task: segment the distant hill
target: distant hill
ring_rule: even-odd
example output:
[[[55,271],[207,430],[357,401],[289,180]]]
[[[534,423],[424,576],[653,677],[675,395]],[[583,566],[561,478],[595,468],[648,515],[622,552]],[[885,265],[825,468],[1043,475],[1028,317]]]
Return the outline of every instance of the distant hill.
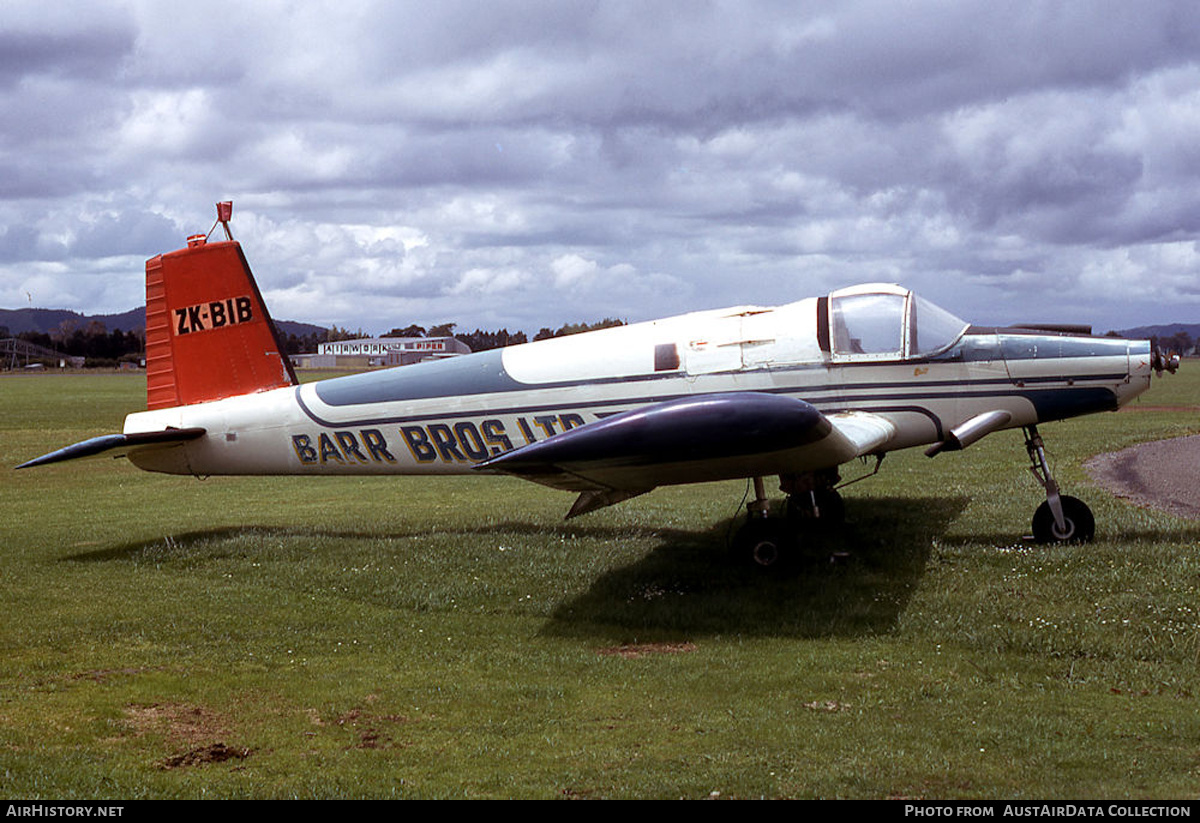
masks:
[[[1173,323],[1168,324],[1145,326],[1120,331],[1116,333],[1122,337],[1134,339],[1147,339],[1151,337],[1170,337],[1181,332],[1186,333],[1195,340],[1200,334],[1200,324],[1191,324]]]
[[[123,332],[145,329],[145,309],[139,308],[118,314],[96,315],[85,315],[69,310],[41,309],[27,308],[15,310],[0,309],[0,327],[6,327],[12,336],[29,331],[47,333],[58,328],[63,321],[71,320],[82,326],[94,320],[103,323],[109,332],[119,330]],[[276,325],[282,333],[300,336],[324,333],[327,329],[317,325],[292,321],[277,321]]]
[[[144,327],[144,311],[135,311],[120,315],[89,317],[70,310],[40,309],[22,309],[16,310],[0,309],[0,327],[7,327],[11,336],[26,332],[47,333],[57,328],[65,321],[71,320],[82,326],[93,319],[98,319],[105,323],[107,330],[119,329],[125,331]],[[118,317],[128,318],[125,325],[109,325],[109,319]]]
[[[293,334],[299,337],[315,334],[324,334],[330,330],[327,328],[312,324],[295,321],[281,320],[274,320],[276,326],[282,334]]]

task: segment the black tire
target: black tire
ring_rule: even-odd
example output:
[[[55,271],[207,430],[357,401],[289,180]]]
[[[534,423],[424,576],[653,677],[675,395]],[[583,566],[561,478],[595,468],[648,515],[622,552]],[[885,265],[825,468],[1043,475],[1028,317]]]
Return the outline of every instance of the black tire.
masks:
[[[1094,517],[1089,507],[1077,498],[1066,496],[1060,498],[1066,523],[1066,530],[1060,534],[1048,501],[1041,504],[1035,512],[1032,522],[1032,527],[1035,540],[1039,543],[1087,543],[1094,539],[1095,529]]]
[[[798,551],[798,540],[787,523],[780,520],[765,518],[754,518],[749,520],[742,526],[734,537],[733,548],[735,555],[739,560],[754,568],[765,570],[775,570],[784,568],[792,564]]]

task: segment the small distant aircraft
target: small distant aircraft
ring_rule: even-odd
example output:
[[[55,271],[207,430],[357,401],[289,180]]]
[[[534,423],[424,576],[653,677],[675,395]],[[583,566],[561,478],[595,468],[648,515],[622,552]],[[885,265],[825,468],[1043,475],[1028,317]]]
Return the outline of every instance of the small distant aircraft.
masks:
[[[794,556],[813,527],[842,519],[839,466],[857,458],[875,458],[877,472],[886,452],[924,445],[928,456],[964,449],[999,429],[1023,428],[1032,471],[1047,495],[1032,517],[1033,537],[1042,542],[1091,540],[1094,518],[1085,503],[1059,492],[1037,426],[1043,422],[1116,409],[1148,389],[1152,374],[1178,366],[1146,341],[1093,336],[1083,327],[1037,325],[1005,328],[975,327],[906,289],[892,284],[861,285],[774,308],[748,306],[708,311],[299,385],[240,246],[229,231],[232,204],[221,203],[217,212],[227,240],[208,242],[211,234],[190,236],[186,247],[147,261],[147,411],[128,415],[122,433],[93,438],[26,462],[18,469],[104,453],[126,457],[143,470],[195,475],[507,474],[578,494],[567,516],[574,517],[670,485],[750,477],[755,492],[733,546],[753,564],[771,568]],[[787,497],[786,516],[772,515],[764,478],[777,476]]]

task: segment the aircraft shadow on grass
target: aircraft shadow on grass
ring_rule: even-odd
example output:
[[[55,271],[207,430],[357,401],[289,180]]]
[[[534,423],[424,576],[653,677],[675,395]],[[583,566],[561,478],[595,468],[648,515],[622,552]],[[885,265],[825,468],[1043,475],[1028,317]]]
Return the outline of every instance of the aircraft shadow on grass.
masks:
[[[847,523],[839,530],[818,536],[801,559],[782,572],[752,568],[729,555],[726,538],[735,531],[742,518],[724,521],[709,532],[663,532],[661,544],[636,563],[601,575],[585,593],[558,606],[541,633],[551,636],[604,636],[622,643],[633,639],[655,641],[690,638],[700,635],[737,634],[748,636],[843,637],[867,636],[891,632],[917,587],[934,544],[970,502],[965,498],[877,498],[863,501],[847,500]]]
[[[624,641],[634,637],[655,640],[722,634],[807,637],[866,636],[891,632],[919,583],[933,546],[968,505],[966,497],[848,499],[847,523],[840,529],[817,535],[801,558],[787,568],[767,571],[751,567],[731,555],[728,545],[742,518],[730,518],[705,531],[571,524],[568,533],[593,542],[648,538],[659,542],[637,562],[599,574],[586,591],[558,604],[541,630],[541,635]],[[394,532],[239,526],[196,531],[67,556],[64,562],[159,561],[189,557],[195,559],[231,556],[225,540],[254,535],[266,542],[302,537],[342,540],[422,538],[426,531]],[[499,534],[542,538],[567,534],[561,523],[552,526],[525,522],[507,522],[483,527],[442,532],[469,541]],[[563,558],[547,558],[547,562],[561,563]]]

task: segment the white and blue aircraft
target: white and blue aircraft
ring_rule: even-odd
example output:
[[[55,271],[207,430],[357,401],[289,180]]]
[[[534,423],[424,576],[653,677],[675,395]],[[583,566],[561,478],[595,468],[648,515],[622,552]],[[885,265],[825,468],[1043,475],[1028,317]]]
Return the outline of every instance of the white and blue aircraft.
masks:
[[[147,411],[129,414],[122,433],[97,437],[28,461],[18,469],[103,453],[126,457],[142,470],[191,475],[507,474],[577,494],[570,518],[670,485],[752,478],[755,495],[733,545],[754,565],[775,566],[795,553],[811,525],[841,519],[838,467],[859,457],[881,459],[889,451],[924,446],[928,455],[963,449],[994,431],[1022,427],[1031,466],[1047,496],[1032,518],[1037,541],[1088,541],[1094,534],[1094,518],[1085,503],[1060,493],[1046,458],[1038,424],[1118,408],[1148,389],[1152,374],[1177,367],[1145,341],[1098,337],[1079,327],[977,328],[897,284],[860,285],[777,307],[743,306],[695,313],[302,385],[296,379],[239,245],[228,233],[228,211],[218,213],[229,240],[192,236],[186,248],[147,261]],[[771,516],[764,478],[777,477],[788,498],[787,517]]]

